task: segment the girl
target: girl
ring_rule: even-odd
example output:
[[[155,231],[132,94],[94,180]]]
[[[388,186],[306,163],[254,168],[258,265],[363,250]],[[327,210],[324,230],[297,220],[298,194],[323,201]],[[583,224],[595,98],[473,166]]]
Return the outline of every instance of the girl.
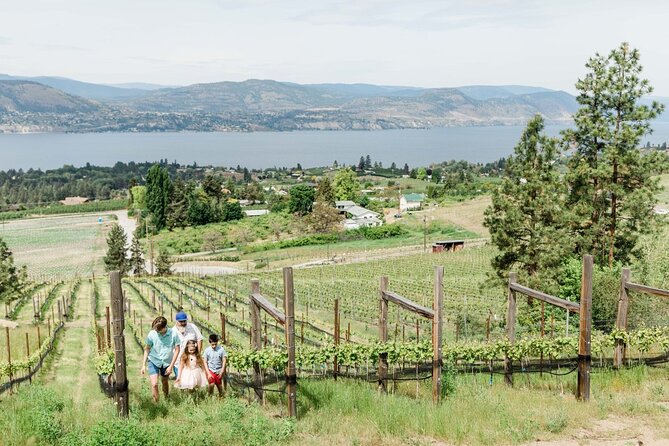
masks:
[[[201,356],[195,339],[189,339],[186,344],[179,366],[179,375],[175,382],[175,387],[183,389],[193,390],[197,388],[203,388],[208,386],[208,382],[206,365]]]

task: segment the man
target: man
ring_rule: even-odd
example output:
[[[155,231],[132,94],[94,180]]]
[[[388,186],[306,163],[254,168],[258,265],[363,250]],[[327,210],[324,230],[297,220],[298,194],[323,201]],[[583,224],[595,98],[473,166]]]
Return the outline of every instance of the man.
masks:
[[[180,341],[180,351],[174,365],[174,375],[176,379],[178,376],[178,369],[177,365],[180,364],[180,360],[186,345],[187,338],[194,339],[196,340],[199,352],[202,352],[203,337],[198,327],[192,323],[188,322],[188,318],[185,312],[180,310],[175,316],[176,325],[172,329],[173,333],[177,335]]]
[[[180,341],[177,335],[167,327],[168,323],[164,317],[160,316],[155,319],[152,325],[152,329],[149,333],[145,342],[144,355],[140,372],[143,376],[148,368],[151,384],[153,400],[156,404],[159,399],[159,394],[158,381],[160,376],[162,383],[163,392],[166,398],[169,392],[169,387],[168,378],[176,362],[176,357],[180,355]]]

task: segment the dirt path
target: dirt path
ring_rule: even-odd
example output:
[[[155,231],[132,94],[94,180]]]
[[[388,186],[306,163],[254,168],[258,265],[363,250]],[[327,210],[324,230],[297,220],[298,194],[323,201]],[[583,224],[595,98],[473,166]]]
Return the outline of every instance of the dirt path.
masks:
[[[593,423],[591,427],[578,431],[565,439],[545,441],[539,440],[525,445],[550,446],[574,446],[593,445],[616,446],[633,446],[650,445],[669,446],[669,440],[665,422],[661,421],[659,426],[649,418],[611,416],[611,417]],[[664,432],[662,430],[661,426],[664,426]]]
[[[95,407],[105,401],[104,395],[100,391],[93,363],[94,355],[94,349],[91,328],[90,312],[92,292],[90,282],[84,280],[79,288],[74,308],[74,319],[66,323],[64,335],[59,344],[55,353],[56,361],[44,377],[44,381],[59,392],[72,399],[77,406]]]

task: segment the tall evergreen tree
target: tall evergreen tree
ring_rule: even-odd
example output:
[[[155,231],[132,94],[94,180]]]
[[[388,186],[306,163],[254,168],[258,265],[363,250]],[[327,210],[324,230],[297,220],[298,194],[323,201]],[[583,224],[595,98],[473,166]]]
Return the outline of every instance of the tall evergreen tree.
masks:
[[[131,255],[129,262],[129,269],[133,275],[137,276],[142,275],[146,273],[145,266],[145,262],[143,256],[143,252],[141,246],[139,242],[138,231],[136,230],[133,235],[133,239],[130,247]]]
[[[161,250],[156,260],[156,274],[160,276],[165,276],[171,274],[172,262],[170,258],[165,250]]]
[[[171,184],[167,169],[155,163],[148,171],[146,182],[146,204],[148,209],[152,216],[152,221],[158,231],[166,226],[167,218],[167,209],[170,202],[171,188]]]
[[[316,192],[315,201],[319,201],[334,207],[335,203],[335,195],[332,183],[328,177],[325,176],[318,182]]]
[[[26,271],[25,267],[17,267],[14,263],[13,254],[4,240],[0,237],[0,302],[4,303],[8,303],[18,298],[23,290],[26,282]]]
[[[493,192],[491,205],[485,212],[484,224],[490,231],[492,241],[501,252],[493,258],[492,264],[499,278],[505,278],[510,270],[515,269],[525,275],[533,283],[539,275],[544,279],[553,278],[559,264],[570,247],[565,243],[566,230],[563,219],[562,194],[563,189],[555,163],[558,156],[557,141],[542,134],[544,124],[543,119],[537,115],[528,124],[514,150],[514,155],[509,157],[501,185]]]
[[[575,84],[579,92],[577,99],[581,107],[574,116],[575,128],[564,133],[566,141],[576,149],[569,162],[567,179],[570,189],[568,205],[572,212],[572,225],[580,253],[592,253],[598,263],[612,265],[615,259],[624,262],[637,254],[635,249],[640,234],[649,230],[655,202],[654,195],[658,189],[657,181],[653,180],[650,159],[638,150],[642,137],[650,132],[650,121],[662,112],[663,106],[654,101],[650,106],[637,103],[642,97],[653,92],[649,82],[641,77],[642,67],[639,61],[639,52],[624,42],[607,56],[596,55],[585,64],[589,72]]]
[[[370,169],[372,167],[372,163],[370,155],[366,155],[364,166],[366,169]]]
[[[188,224],[188,214],[189,204],[188,199],[190,192],[188,186],[181,179],[177,179],[174,183],[168,208],[166,227],[171,230],[177,227],[185,228]]]
[[[126,258],[127,244],[127,238],[125,232],[121,226],[114,223],[107,237],[107,242],[108,248],[106,256],[104,258],[105,267],[106,271],[119,271],[121,275],[125,275],[129,268],[129,264]]]

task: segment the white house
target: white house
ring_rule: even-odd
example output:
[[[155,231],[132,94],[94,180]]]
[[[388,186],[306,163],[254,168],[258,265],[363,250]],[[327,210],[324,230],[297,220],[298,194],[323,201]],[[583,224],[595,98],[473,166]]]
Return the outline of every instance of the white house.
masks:
[[[356,229],[361,227],[374,226],[379,226],[383,224],[383,221],[379,218],[380,214],[357,205],[352,201],[336,201],[335,206],[342,214],[345,214],[349,217],[343,222],[344,229]]]
[[[400,197],[400,211],[406,211],[416,209],[420,209],[425,198],[424,194],[411,193],[413,194],[405,194]]]

